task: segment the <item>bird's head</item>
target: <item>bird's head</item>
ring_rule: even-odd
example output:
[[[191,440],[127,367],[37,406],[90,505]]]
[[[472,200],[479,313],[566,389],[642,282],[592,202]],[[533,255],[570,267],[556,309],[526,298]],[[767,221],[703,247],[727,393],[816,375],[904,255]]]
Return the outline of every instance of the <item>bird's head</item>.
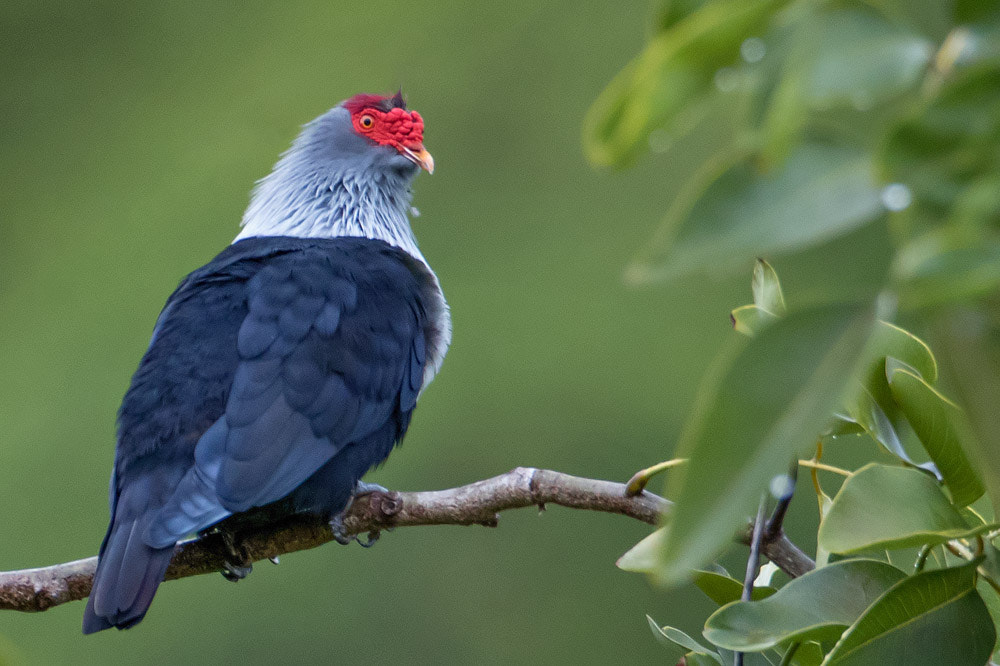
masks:
[[[401,93],[397,92],[394,96],[388,97],[366,94],[359,94],[344,102],[342,106],[350,113],[351,122],[354,132],[376,145],[391,148],[408,161],[425,170],[429,173],[433,173],[434,163],[430,154],[423,146],[424,121],[418,112],[407,110]]]
[[[293,148],[303,150],[314,163],[328,161],[333,168],[341,167],[355,171],[378,171],[398,174],[409,180],[421,168],[431,173],[434,167],[433,159],[423,145],[424,122],[419,113],[408,110],[401,93],[390,96],[359,94],[351,97],[307,125]]]
[[[408,110],[401,93],[389,96],[366,94],[355,95],[308,123],[268,176],[258,182],[243,220],[243,229],[237,238],[284,235],[311,237],[359,236],[384,239],[419,257],[407,217],[412,194],[410,184],[421,168],[432,173],[435,163],[423,144],[424,121],[417,112]]]

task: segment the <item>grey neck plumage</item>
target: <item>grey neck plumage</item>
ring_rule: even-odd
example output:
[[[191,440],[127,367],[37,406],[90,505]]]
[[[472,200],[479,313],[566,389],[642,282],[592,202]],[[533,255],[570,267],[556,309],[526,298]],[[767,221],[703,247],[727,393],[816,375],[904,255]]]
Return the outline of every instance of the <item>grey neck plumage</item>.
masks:
[[[426,263],[417,245],[407,215],[412,197],[408,180],[373,169],[336,168],[336,164],[314,165],[294,147],[276,165],[272,173],[258,183],[242,221],[242,229],[233,242],[255,236],[288,236],[308,238],[361,237],[382,240],[403,250]]]

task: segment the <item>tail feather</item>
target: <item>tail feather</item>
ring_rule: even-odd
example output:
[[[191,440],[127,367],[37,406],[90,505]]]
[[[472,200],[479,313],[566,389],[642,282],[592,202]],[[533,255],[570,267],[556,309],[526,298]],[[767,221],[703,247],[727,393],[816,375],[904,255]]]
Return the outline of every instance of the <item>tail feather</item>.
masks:
[[[83,633],[88,634],[114,627],[125,629],[139,622],[145,615],[170,562],[173,552],[173,545],[160,549],[152,548],[145,544],[142,537],[146,526],[142,519],[124,523],[115,522],[111,526],[100,555],[92,589],[84,615]]]

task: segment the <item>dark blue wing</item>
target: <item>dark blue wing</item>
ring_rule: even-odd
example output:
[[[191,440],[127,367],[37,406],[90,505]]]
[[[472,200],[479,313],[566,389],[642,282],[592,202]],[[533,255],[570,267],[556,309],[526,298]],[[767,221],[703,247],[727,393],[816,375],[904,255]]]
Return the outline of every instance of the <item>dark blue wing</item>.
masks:
[[[393,250],[368,248],[363,252],[304,250],[272,258],[246,283],[246,313],[235,341],[239,357],[223,414],[203,433],[194,449],[195,461],[144,536],[149,545],[162,548],[233,513],[284,498],[347,447],[372,446],[372,461],[364,460],[364,451],[352,451],[351,460],[362,457],[367,467],[378,463],[401,433],[385,427],[395,414],[412,411],[421,386],[426,355],[421,284]],[[388,431],[389,447],[369,442],[371,435]]]

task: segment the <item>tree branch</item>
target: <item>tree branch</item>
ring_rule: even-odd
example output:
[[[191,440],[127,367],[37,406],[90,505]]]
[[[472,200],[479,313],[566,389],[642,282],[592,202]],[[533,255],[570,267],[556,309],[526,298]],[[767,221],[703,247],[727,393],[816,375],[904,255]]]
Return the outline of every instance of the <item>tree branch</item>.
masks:
[[[389,493],[376,492],[358,497],[343,520],[344,533],[354,535],[396,527],[424,525],[474,525],[496,526],[502,510],[549,504],[620,514],[655,525],[672,503],[647,491],[633,497],[627,496],[625,484],[577,477],[548,470],[517,468],[505,474],[457,488],[442,491]],[[329,525],[319,517],[299,515],[276,518],[263,509],[221,524],[231,540],[215,532],[178,544],[165,580],[221,571],[226,561],[233,561],[233,545],[246,563],[275,558],[286,553],[314,548],[334,539]],[[93,557],[52,566],[0,573],[0,609],[36,612],[89,596],[98,558]],[[763,543],[763,553],[790,576],[798,576],[813,568],[814,563],[781,533]],[[748,534],[742,533],[738,539],[748,544]]]

